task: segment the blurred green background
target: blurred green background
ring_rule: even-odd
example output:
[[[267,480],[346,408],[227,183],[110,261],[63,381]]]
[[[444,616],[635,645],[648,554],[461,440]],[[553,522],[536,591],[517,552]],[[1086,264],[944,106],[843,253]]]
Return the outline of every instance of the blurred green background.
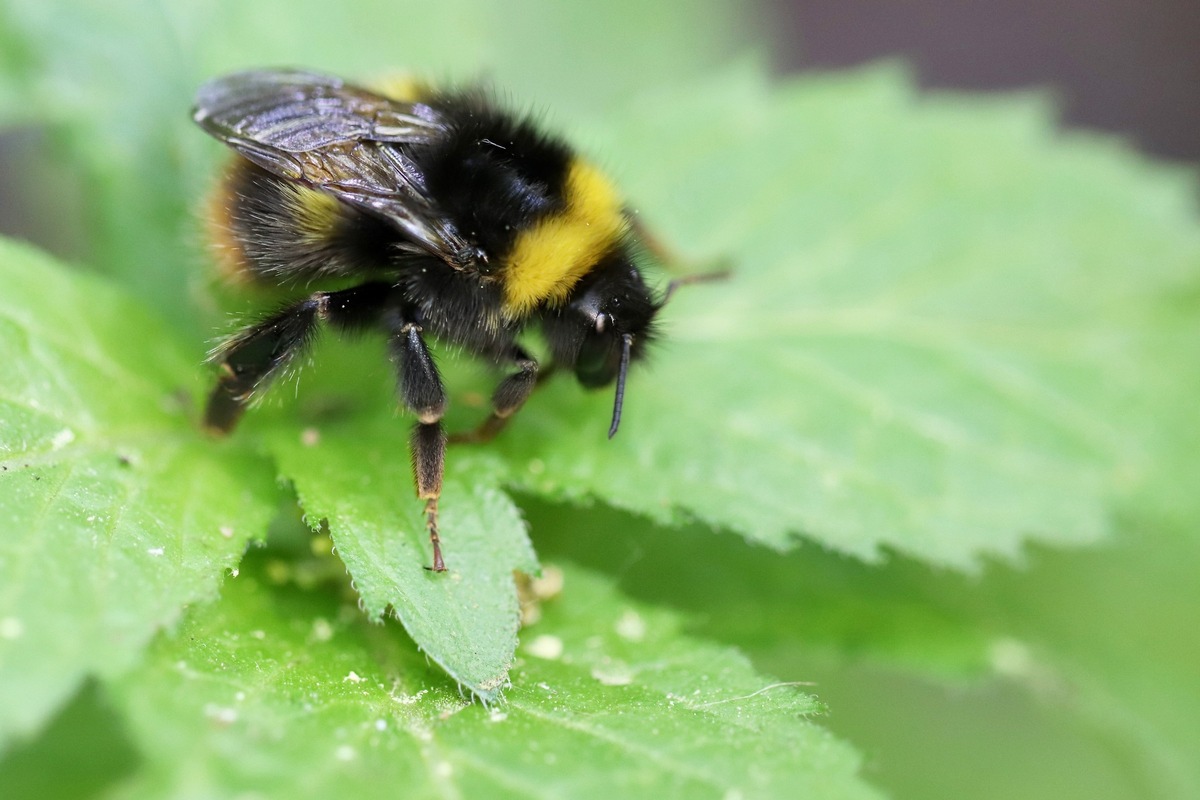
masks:
[[[707,74],[733,62],[767,64],[780,79],[791,71],[848,66],[880,56],[902,58],[926,86],[981,89],[1045,87],[1062,101],[1070,122],[1116,130],[1147,151],[1186,161],[1200,156],[1200,59],[1194,46],[1200,27],[1195,3],[1056,4],[1000,3],[970,10],[951,3],[781,3],[752,6],[714,1],[572,5],[543,2],[409,4],[371,0],[344,4],[200,2],[43,3],[9,0],[0,12],[0,230],[112,277],[195,333],[198,354],[221,313],[197,237],[193,205],[208,184],[217,153],[186,119],[189,97],[204,78],[240,67],[285,63],[368,77],[397,67],[445,78],[487,77],[587,148],[593,145],[585,121],[608,114],[627,114],[645,92],[695,85]],[[599,509],[582,524],[576,510],[529,496],[522,501],[541,558],[576,561],[608,573],[634,598],[682,610],[692,633],[743,649],[759,670],[784,680],[809,681],[830,712],[820,723],[865,754],[865,778],[894,797],[1101,798],[1184,797],[1195,788],[1200,709],[1195,706],[1200,665],[1195,570],[1200,561],[1192,519],[1126,520],[1120,540],[1082,553],[1032,547],[1024,564],[990,564],[979,577],[948,573],[899,556],[870,566],[807,545],[782,556],[698,529],[670,531],[613,510]],[[19,746],[0,761],[0,785],[36,787],[49,763],[75,770],[76,797],[92,796],[137,766],[137,755],[102,694],[90,684],[35,741]],[[726,585],[729,570],[756,578]]]

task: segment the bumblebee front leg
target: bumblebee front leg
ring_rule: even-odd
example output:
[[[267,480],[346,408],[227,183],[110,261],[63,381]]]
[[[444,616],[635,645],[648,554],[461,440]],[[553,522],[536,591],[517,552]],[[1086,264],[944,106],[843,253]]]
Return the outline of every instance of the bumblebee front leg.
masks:
[[[447,406],[447,396],[439,373],[421,335],[421,328],[413,323],[397,319],[389,321],[392,332],[390,346],[399,371],[399,389],[402,401],[419,417],[409,440],[418,498],[425,500],[426,521],[433,552],[432,571],[441,572],[446,570],[440,548],[437,519],[438,505],[443,480],[447,438],[441,421]]]
[[[518,411],[547,372],[539,374],[539,364],[524,349],[515,345],[508,356],[520,370],[506,377],[492,394],[492,414],[474,430],[452,436],[450,440],[454,443],[481,443],[489,441],[503,429],[511,417]]]

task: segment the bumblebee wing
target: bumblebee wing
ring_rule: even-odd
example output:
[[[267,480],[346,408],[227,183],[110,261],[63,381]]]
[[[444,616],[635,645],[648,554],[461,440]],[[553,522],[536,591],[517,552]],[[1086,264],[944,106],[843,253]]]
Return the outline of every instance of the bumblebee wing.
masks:
[[[244,157],[272,173],[325,191],[352,205],[367,210],[389,221],[425,250],[460,270],[484,260],[482,252],[465,240],[427,195],[422,172],[405,152],[412,146],[433,141],[447,129],[437,109],[421,103],[399,103],[329,76],[294,70],[240,72],[206,83],[198,92],[192,119],[208,133],[227,144]]]

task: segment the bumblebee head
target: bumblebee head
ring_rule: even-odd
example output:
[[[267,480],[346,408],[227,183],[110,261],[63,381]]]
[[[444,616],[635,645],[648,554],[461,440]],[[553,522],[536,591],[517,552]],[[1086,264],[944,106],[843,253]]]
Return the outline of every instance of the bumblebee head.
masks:
[[[648,342],[654,337],[654,319],[661,305],[654,300],[649,288],[631,261],[620,259],[596,268],[579,281],[564,304],[544,319],[543,327],[556,362],[572,368],[581,384],[589,388],[597,388],[616,383],[613,417],[609,432],[610,439],[616,432],[620,421],[626,375],[631,362],[642,355]]]

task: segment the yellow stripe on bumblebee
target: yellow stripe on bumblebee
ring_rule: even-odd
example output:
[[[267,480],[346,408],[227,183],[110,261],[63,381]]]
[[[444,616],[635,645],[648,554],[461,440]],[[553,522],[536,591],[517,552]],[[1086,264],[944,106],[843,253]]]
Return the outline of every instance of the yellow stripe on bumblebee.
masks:
[[[576,283],[596,266],[600,259],[629,230],[617,190],[606,176],[590,164],[577,160],[571,164],[564,191],[566,201],[564,210],[541,221],[518,236],[504,272],[504,312],[510,319],[520,319],[542,303],[556,304],[565,300]]]

